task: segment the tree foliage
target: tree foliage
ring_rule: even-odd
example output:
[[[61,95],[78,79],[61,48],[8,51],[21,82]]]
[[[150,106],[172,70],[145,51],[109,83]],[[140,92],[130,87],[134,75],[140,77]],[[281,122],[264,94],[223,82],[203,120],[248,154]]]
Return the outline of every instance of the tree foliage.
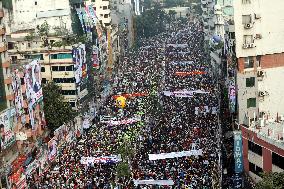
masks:
[[[64,98],[61,94],[61,88],[54,83],[51,82],[43,86],[43,90],[44,98],[43,97],[44,103],[44,110],[48,127],[50,129],[53,131],[65,123],[69,122],[69,121],[73,120],[76,115],[76,113],[71,107],[68,102],[64,102]]]
[[[269,173],[263,174],[263,180],[258,183],[257,184],[255,188],[256,189],[283,189],[284,187],[284,172],[279,173],[275,172],[273,173]]]
[[[131,173],[129,166],[127,162],[122,162],[118,163],[116,170],[117,174],[117,177],[121,178],[122,177],[128,177],[132,174]]]
[[[184,6],[184,4],[187,2],[184,0],[164,0],[164,7],[168,8],[169,7]]]
[[[145,37],[148,38],[165,31],[165,25],[168,17],[164,10],[162,10],[160,6],[156,5],[155,5],[153,9],[148,10],[144,11],[141,15],[136,17],[135,20],[135,28],[136,34],[135,36],[139,38]]]

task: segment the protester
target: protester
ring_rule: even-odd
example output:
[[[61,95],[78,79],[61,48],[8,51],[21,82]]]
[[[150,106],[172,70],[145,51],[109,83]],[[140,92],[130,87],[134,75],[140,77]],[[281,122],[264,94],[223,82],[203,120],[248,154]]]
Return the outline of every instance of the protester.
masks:
[[[210,63],[206,60],[203,48],[203,34],[200,23],[184,23],[176,21],[173,28],[152,38],[142,40],[142,47],[136,51],[132,50],[127,51],[126,55],[118,66],[118,73],[113,80],[114,81],[113,94],[107,98],[105,104],[99,108],[99,115],[106,115],[113,118],[113,122],[100,122],[90,129],[86,127],[82,139],[73,142],[65,147],[61,155],[56,158],[54,165],[37,180],[29,182],[39,188],[85,188],[108,189],[119,185],[123,188],[152,188],[152,185],[134,186],[132,180],[174,180],[174,186],[160,186],[160,188],[181,188],[208,189],[213,187],[213,173],[218,163],[218,146],[216,138],[218,128],[217,121],[218,105],[213,78],[210,73]],[[129,161],[131,172],[131,178],[118,178],[116,173],[117,162],[81,164],[81,157],[101,157],[113,155],[118,155],[118,150],[124,138],[134,136],[133,129],[138,136],[131,139],[135,153]],[[202,155],[178,157],[168,159],[150,160],[148,155],[175,152],[191,151],[189,150],[202,150]],[[163,105],[161,111],[154,115],[149,114],[144,108],[148,105],[153,105],[148,96],[153,94],[158,95],[158,102]],[[128,97],[126,106],[123,110],[117,107],[113,95],[133,94],[134,93],[148,94],[144,96]],[[137,115],[141,111],[145,113],[138,121],[127,122]],[[204,73],[182,76],[176,75],[176,72]],[[176,95],[176,91],[180,91],[180,96]],[[169,95],[165,95],[164,91],[168,91]]]

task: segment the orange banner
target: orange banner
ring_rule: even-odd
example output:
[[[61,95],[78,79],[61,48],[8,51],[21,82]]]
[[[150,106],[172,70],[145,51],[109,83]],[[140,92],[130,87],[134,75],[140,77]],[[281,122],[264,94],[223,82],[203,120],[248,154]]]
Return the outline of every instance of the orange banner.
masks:
[[[207,73],[203,71],[193,71],[191,72],[175,72],[175,75],[178,76],[182,76],[197,75],[201,75]]]
[[[115,95],[113,97],[114,99],[119,98],[117,97],[122,96],[126,98],[133,97],[137,97],[146,96],[149,94],[145,93],[131,93],[133,94],[125,93],[127,94]]]

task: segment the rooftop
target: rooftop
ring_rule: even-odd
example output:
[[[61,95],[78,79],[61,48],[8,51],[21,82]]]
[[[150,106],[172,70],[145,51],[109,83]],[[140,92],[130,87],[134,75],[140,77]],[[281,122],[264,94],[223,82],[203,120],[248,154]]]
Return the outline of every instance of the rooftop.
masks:
[[[248,129],[252,131],[257,134],[257,137],[261,139],[282,149],[284,149],[284,142],[283,138],[284,128],[284,121],[280,121],[276,122],[265,120],[261,120],[260,119],[259,124],[252,123]]]

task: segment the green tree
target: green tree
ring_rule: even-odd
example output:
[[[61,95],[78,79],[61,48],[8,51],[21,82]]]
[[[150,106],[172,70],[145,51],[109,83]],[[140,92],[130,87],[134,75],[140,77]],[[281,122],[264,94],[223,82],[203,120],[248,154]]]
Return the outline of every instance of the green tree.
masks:
[[[284,187],[284,172],[279,173],[275,172],[273,173],[267,173],[263,174],[263,180],[258,183],[257,184],[255,188],[256,189],[283,189]]]
[[[73,120],[76,115],[76,113],[71,107],[68,102],[64,102],[64,98],[61,94],[61,88],[57,85],[55,83],[51,82],[43,86],[43,90],[44,98],[43,97],[44,105],[44,110],[47,122],[48,128],[52,130],[53,131],[65,123],[69,122],[69,121]]]
[[[164,10],[162,10],[160,6],[157,3],[152,9],[144,11],[141,15],[136,17],[135,20],[135,31],[136,35],[135,36],[139,38],[137,39],[140,39],[144,37],[148,38],[165,31],[165,24],[168,17]]]
[[[42,42],[43,40],[43,45],[41,46],[45,47],[49,47],[51,45],[48,42],[48,37],[50,30],[50,26],[47,22],[46,20],[42,25],[38,25],[37,28],[37,33],[39,37],[40,35]]]
[[[119,178],[124,177],[128,177],[132,174],[131,173],[129,166],[127,162],[122,162],[118,163],[116,170],[118,179]]]

